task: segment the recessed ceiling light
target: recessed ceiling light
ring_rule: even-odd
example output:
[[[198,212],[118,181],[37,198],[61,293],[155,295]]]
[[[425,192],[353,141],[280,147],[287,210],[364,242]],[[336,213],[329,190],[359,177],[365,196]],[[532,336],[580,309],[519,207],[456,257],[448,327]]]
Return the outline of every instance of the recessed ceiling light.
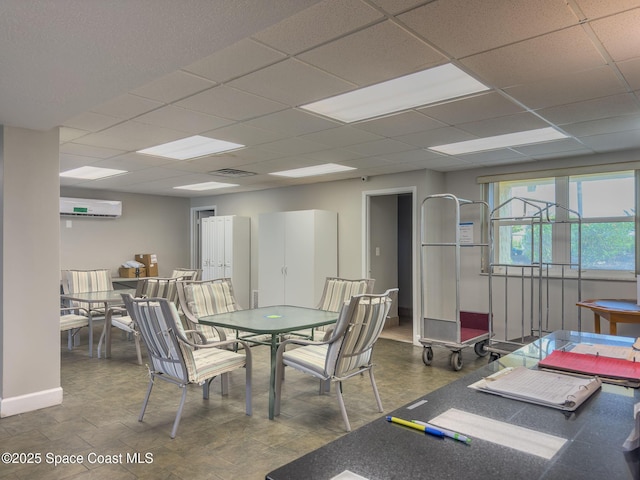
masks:
[[[325,164],[277,172],[270,173],[273,175],[297,178],[304,177],[321,175],[351,170],[355,170],[355,168],[331,163]]]
[[[569,137],[565,134],[551,127],[538,129],[506,134],[460,142],[429,147],[430,150],[451,155],[465,154],[531,144],[547,142]]]
[[[65,177],[81,179],[94,180],[127,173],[127,171],[123,170],[105,168],[88,166],[85,166],[59,173],[61,177]]]
[[[179,189],[195,191],[200,191],[211,190],[230,187],[239,186],[236,184],[232,184],[216,182],[206,182],[202,183],[174,187],[174,189]]]
[[[387,81],[374,85],[301,106],[301,108],[348,123],[375,117],[433,103],[439,102],[490,89],[452,64],[446,64],[440,66]]]
[[[137,151],[138,153],[163,157],[181,160],[190,159],[237,149],[245,147],[244,145],[197,135],[155,146]]]

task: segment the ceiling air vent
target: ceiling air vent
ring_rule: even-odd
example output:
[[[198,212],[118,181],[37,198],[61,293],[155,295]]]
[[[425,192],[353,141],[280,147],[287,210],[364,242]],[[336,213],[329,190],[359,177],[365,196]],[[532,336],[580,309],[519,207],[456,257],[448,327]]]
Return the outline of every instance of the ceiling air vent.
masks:
[[[225,168],[220,170],[210,171],[209,174],[213,176],[230,177],[236,178],[256,175],[256,173],[252,172],[235,169],[229,168]]]

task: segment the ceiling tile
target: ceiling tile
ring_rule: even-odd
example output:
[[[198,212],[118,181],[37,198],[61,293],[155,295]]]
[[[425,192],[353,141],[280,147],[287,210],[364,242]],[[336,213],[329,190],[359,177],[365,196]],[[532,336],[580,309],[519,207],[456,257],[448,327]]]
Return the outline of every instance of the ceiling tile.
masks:
[[[304,63],[294,59],[289,59],[240,78],[228,83],[229,86],[292,106],[297,106],[336,95],[354,89],[353,85]]]
[[[60,172],[64,172],[66,171],[84,166],[90,165],[92,162],[98,160],[95,158],[90,158],[80,155],[72,155],[64,153],[59,154],[60,162]],[[62,181],[65,177],[61,177],[60,180]]]
[[[628,61],[618,63],[617,65],[624,77],[627,82],[633,90],[640,89],[640,58],[636,58]]]
[[[640,114],[640,105],[629,92],[600,98],[542,109],[537,111],[538,114],[556,125],[561,125],[578,122],[625,115],[630,114]]]
[[[587,18],[591,19],[620,12],[632,8],[640,6],[640,0],[617,0],[612,2],[600,0],[574,0],[580,9],[586,16]]]
[[[473,167],[473,164],[465,160],[454,157],[440,157],[436,158],[429,158],[412,162],[403,163],[395,165],[396,169],[405,164],[405,168],[418,169],[427,169],[444,172],[453,170]]]
[[[260,128],[244,123],[238,123],[207,132],[206,135],[217,139],[238,143],[249,146],[272,142],[286,137],[286,135],[273,131]]]
[[[521,2],[498,0],[447,0],[432,2],[398,17],[401,21],[444,51],[456,58],[462,58],[469,55],[507,45],[576,24],[578,20],[562,1],[550,0],[540,0]]]
[[[461,63],[479,75],[480,80],[501,88],[533,82],[550,77],[598,67],[604,65],[605,61],[581,27],[573,27],[529,40],[500,48],[464,59]]]
[[[564,125],[563,130],[572,135],[578,137],[634,130],[636,131],[640,130],[640,115],[627,115],[618,117],[608,118],[576,123]]]
[[[129,94],[125,94],[91,109],[92,112],[119,118],[124,119],[128,119],[147,112],[159,107],[163,105],[163,103]]]
[[[459,158],[474,164],[494,162],[515,161],[521,161],[530,159],[525,155],[512,149],[506,148],[495,150],[473,153],[462,155],[458,155]]]
[[[454,125],[466,122],[470,122],[513,114],[524,111],[523,107],[508,99],[496,92],[492,92],[443,103],[438,105],[425,107],[418,111],[432,118],[449,125]]]
[[[579,141],[572,138],[560,140],[533,145],[529,145],[517,147],[513,147],[512,150],[523,154],[532,158],[538,158],[549,155],[555,152],[556,156],[561,156],[562,153],[574,152],[578,151],[586,154],[590,154],[594,152],[587,148]]]
[[[266,129],[288,135],[296,136],[336,127],[342,125],[335,121],[306,112],[298,109],[292,108],[251,120],[245,122],[245,124]]]
[[[284,52],[291,54],[295,54],[329,41],[356,30],[383,18],[382,14],[360,0],[326,0],[288,18],[273,26],[254,35],[253,38]]]
[[[131,91],[132,94],[165,103],[170,103],[214,86],[215,82],[181,71],[176,71]]]
[[[421,147],[427,147],[475,139],[478,137],[461,130],[451,127],[444,127],[423,132],[395,137],[395,139],[409,144]]]
[[[623,93],[627,91],[610,67],[601,67],[596,69],[551,78],[535,83],[513,87],[506,89],[506,93],[510,95],[530,108],[536,109],[560,105]]]
[[[411,145],[392,139],[383,139],[378,141],[368,142],[350,146],[349,149],[362,155],[382,155],[414,150],[416,149],[415,145]]]
[[[393,137],[447,126],[440,122],[415,111],[411,110],[405,112],[351,124],[355,128],[367,131],[385,137]]]
[[[98,133],[91,134],[78,139],[78,143],[94,146],[112,148],[120,147],[122,149],[134,151],[172,141],[186,137],[185,133],[160,127],[140,123],[132,121],[127,121]]]
[[[635,149],[640,148],[640,130],[635,131],[621,132],[606,134],[581,137],[579,140],[587,146],[597,152],[603,152],[630,149]]]
[[[414,150],[392,153],[387,153],[383,155],[384,158],[392,162],[397,163],[403,163],[410,162],[423,161],[429,159],[441,158],[444,156],[436,152],[424,149],[414,149]]]
[[[279,103],[254,95],[224,86],[218,86],[206,91],[192,96],[176,103],[175,105],[216,116],[240,121],[286,109],[286,105]]]
[[[382,138],[379,136],[371,133],[356,129],[350,126],[342,126],[340,127],[326,130],[301,136],[300,138],[324,144],[333,147],[342,147],[376,140]]]
[[[391,21],[386,21],[312,50],[299,56],[303,60],[324,70],[361,86],[373,84],[425,69],[443,63],[448,60],[426,44]]]
[[[289,155],[296,155],[320,151],[328,148],[327,145],[322,144],[308,140],[303,139],[299,137],[295,137],[293,138],[289,138],[261,145],[261,149],[277,153],[288,156]]]
[[[415,7],[428,2],[429,0],[372,0],[374,4],[375,4],[390,14],[395,15],[402,12],[415,8]]]
[[[640,30],[638,26],[640,25],[640,8],[591,22],[590,25],[608,52],[615,61],[621,61],[640,56]]]
[[[322,163],[340,163],[362,157],[362,155],[347,149],[341,148],[335,148],[337,149],[332,149],[315,152],[310,152],[304,155],[307,157]]]
[[[286,58],[284,54],[276,51],[251,39],[244,39],[205,58],[182,69],[186,71],[194,73],[217,82],[224,82],[229,80],[254,71]]]
[[[67,127],[61,126],[59,132],[59,142],[62,143],[68,142],[88,134],[88,133],[92,133],[86,130],[78,129]]]
[[[136,118],[137,122],[148,124],[180,131],[192,134],[196,134],[228,125],[233,123],[231,120],[225,119],[175,106],[169,105],[142,115]]]
[[[536,129],[549,127],[549,124],[532,113],[523,112],[513,115],[504,116],[492,119],[487,119],[480,121],[458,124],[456,127],[479,137],[486,137]]]
[[[66,143],[59,146],[60,153],[76,155],[87,157],[100,158],[107,158],[122,154],[125,151],[113,148],[106,148],[76,143]]]
[[[123,119],[91,112],[84,112],[86,113],[79,114],[64,122],[64,125],[68,127],[94,132],[102,130],[121,122]]]

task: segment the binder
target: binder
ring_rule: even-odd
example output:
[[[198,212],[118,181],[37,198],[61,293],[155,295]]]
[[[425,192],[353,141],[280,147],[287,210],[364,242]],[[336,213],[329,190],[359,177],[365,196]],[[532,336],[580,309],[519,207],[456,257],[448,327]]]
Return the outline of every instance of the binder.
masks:
[[[603,382],[627,386],[635,388],[640,387],[640,362],[632,361],[624,359],[607,357],[602,355],[596,355],[577,353],[569,351],[556,350],[539,362],[539,368],[588,375],[594,375],[600,377]]]
[[[469,386],[482,392],[490,393],[508,398],[567,411],[574,411],[601,387],[602,381],[596,377],[573,376],[563,373],[529,369],[522,367],[508,367]]]

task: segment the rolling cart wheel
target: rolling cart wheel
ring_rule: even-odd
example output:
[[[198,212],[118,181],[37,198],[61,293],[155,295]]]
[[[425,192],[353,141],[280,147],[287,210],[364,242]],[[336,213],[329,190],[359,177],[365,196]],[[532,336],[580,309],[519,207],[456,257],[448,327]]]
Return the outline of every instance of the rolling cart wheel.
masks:
[[[429,366],[432,362],[433,358],[433,351],[431,347],[425,347],[423,350],[422,358],[425,365]]]
[[[460,351],[455,351],[451,353],[450,362],[452,367],[454,371],[459,371],[462,369],[463,365],[463,361],[462,356]]]
[[[489,357],[489,363],[490,363],[499,359],[501,355],[499,353],[493,352],[492,352]]]
[[[477,356],[482,357],[486,356],[489,353],[487,349],[488,342],[489,341],[485,340],[484,341],[476,343],[474,346],[474,350]]]

